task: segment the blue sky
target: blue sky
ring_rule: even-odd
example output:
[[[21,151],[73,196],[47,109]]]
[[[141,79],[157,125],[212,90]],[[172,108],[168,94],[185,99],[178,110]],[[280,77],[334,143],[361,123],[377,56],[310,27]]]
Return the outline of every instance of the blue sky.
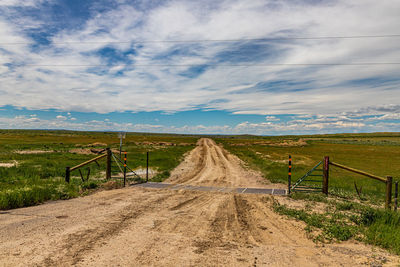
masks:
[[[100,1],[70,0],[1,0],[0,5],[0,128],[56,129],[229,134],[260,134],[265,135],[387,131],[400,131],[400,64],[364,64],[369,63],[400,63],[400,36],[352,38],[315,38],[311,37],[399,35],[400,1],[335,1],[275,1],[271,0],[233,1],[146,1],[104,0]],[[328,64],[356,64],[352,65],[332,65]]]

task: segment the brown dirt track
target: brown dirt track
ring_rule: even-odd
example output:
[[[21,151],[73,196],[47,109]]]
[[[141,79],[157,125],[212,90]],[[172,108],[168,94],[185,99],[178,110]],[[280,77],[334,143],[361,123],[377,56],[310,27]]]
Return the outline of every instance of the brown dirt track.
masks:
[[[230,193],[220,193],[150,189],[134,187],[108,191],[104,191],[85,197],[64,201],[53,202],[38,206],[12,210],[0,213],[0,266],[68,266],[72,265],[95,266],[225,266],[340,266],[372,265],[377,266],[386,261],[386,265],[398,265],[398,258],[376,248],[351,241],[332,245],[318,246],[306,237],[303,223],[287,219],[274,213],[271,207],[272,197],[259,195],[242,195]],[[209,139],[201,139],[199,145],[173,173],[168,182],[222,186],[249,186],[270,187],[259,181],[259,176],[240,167],[239,160],[222,149]]]
[[[221,147],[215,144],[214,140],[203,138],[198,141],[196,148],[192,150],[182,163],[173,171],[170,177],[166,182],[180,184],[184,184],[210,186],[239,187],[277,188],[285,188],[285,186],[281,184],[272,184],[265,180],[259,173],[249,170],[247,170],[242,167],[243,163],[235,156],[229,153]]]

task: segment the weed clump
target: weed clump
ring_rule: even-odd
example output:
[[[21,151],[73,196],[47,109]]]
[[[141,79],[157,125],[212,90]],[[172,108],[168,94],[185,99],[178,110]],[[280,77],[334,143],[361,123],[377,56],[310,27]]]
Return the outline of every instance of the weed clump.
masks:
[[[310,233],[317,229],[323,230],[318,235],[313,237],[313,240],[317,242],[327,242],[336,240],[339,241],[345,241],[355,236],[357,232],[355,227],[353,226],[351,222],[344,220],[340,215],[333,213],[329,213],[321,214],[309,212],[304,209],[300,210],[289,208],[285,205],[280,205],[279,203],[275,202],[273,207],[275,212],[284,215],[303,221],[307,224],[306,231]]]
[[[366,227],[364,233],[366,242],[375,245],[388,249],[400,255],[400,214],[393,211],[388,210],[367,208],[361,213],[361,218],[360,222]]]
[[[309,234],[318,233],[312,237],[315,242],[345,241],[353,238],[370,244],[379,246],[400,255],[400,214],[393,211],[378,208],[374,208],[357,203],[346,201],[319,201],[329,204],[325,213],[313,213],[311,210],[290,208],[288,206],[279,204],[278,202],[274,202],[273,207],[275,212],[303,221],[307,224],[305,229]],[[312,199],[311,194],[309,198],[293,194],[294,198],[307,200]]]

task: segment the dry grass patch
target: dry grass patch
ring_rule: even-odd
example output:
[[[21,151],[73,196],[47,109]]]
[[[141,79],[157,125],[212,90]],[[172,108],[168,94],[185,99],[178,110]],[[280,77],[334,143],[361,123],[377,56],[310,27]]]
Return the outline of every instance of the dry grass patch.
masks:
[[[9,168],[14,167],[18,167],[18,162],[16,161],[12,161],[14,162],[0,162],[0,167]]]
[[[52,153],[55,151],[53,150],[16,150],[18,151],[14,151],[14,153],[19,154],[37,154]]]

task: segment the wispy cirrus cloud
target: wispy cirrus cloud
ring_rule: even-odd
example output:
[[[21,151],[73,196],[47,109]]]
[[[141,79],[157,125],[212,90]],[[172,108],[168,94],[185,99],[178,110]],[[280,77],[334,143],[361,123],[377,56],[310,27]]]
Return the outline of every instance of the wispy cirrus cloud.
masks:
[[[110,1],[108,6],[83,0],[78,9],[72,2],[35,0],[25,1],[7,0],[0,3],[0,39],[2,43],[19,43],[0,45],[0,106],[10,105],[34,110],[49,109],[98,113],[156,111],[172,113],[190,110],[219,110],[239,114],[258,114],[268,116],[258,125],[242,124],[261,133],[272,131],[295,131],[301,126],[314,131],[384,129],[375,122],[375,128],[366,122],[351,122],[337,116],[372,116],[368,122],[381,121],[391,123],[398,119],[399,65],[293,65],[289,64],[400,62],[399,44],[400,38],[284,39],[293,36],[351,36],[397,34],[400,23],[397,15],[400,5],[395,1],[319,1],[219,1],[171,1],[159,2],[139,1]],[[295,120],[291,123],[285,122],[274,116],[284,114],[314,116],[312,120]],[[244,127],[231,125],[229,129],[223,126],[220,130],[238,131]],[[243,41],[216,41],[226,39]],[[318,113],[326,117],[317,119]],[[269,40],[253,40],[274,37]]]

